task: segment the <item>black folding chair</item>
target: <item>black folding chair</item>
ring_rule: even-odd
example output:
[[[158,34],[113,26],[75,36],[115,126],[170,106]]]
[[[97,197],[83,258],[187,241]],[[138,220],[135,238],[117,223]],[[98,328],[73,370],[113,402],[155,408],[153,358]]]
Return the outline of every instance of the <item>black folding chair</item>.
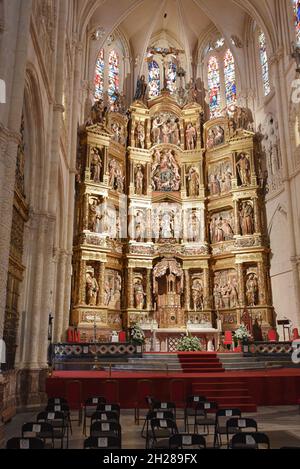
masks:
[[[222,435],[226,435],[228,439],[228,436],[227,428],[226,424],[229,419],[235,417],[241,417],[241,413],[240,409],[234,408],[230,408],[226,409],[219,409],[216,414],[215,426],[214,443],[213,447],[220,447],[223,445],[222,440]],[[227,439],[227,446],[229,442]],[[229,433],[231,429],[228,429]]]
[[[254,419],[250,418],[234,417],[227,420],[226,425],[227,429],[226,433],[228,442],[230,441],[230,436],[243,432],[257,432],[258,428],[257,423]],[[230,443],[228,443],[228,448],[229,446],[230,448]]]
[[[82,407],[83,407],[83,432],[85,436],[86,434],[86,426],[87,418],[90,418],[97,409],[98,405],[101,404],[105,404],[106,402],[106,398],[102,396],[94,396],[96,397],[91,397],[86,400]]]
[[[50,440],[51,444],[51,447],[54,448],[54,432],[53,427],[50,423],[46,422],[28,422],[22,425],[22,438],[38,438],[42,440],[43,440],[45,447],[46,445],[47,440]]]
[[[47,405],[69,405],[67,399],[60,397],[53,397],[48,399]]]
[[[107,403],[103,404],[103,403],[98,405],[96,411],[99,412],[113,412],[119,415],[120,417],[121,408],[120,410],[120,405],[116,403]]]
[[[122,430],[121,432],[121,426],[118,422],[114,421],[96,421],[91,424],[90,431],[90,436],[99,438],[106,437],[114,436],[119,438],[121,443]]]
[[[68,423],[71,434],[72,434],[72,430],[71,415],[70,409],[68,405],[69,404],[63,403],[59,404],[48,404],[45,410],[45,411],[49,413],[58,412],[63,412],[65,416],[65,419]]]
[[[121,449],[121,441],[119,437],[113,436],[107,436],[105,437],[91,437],[87,438],[84,442],[84,449]]]
[[[163,449],[161,448],[168,449],[169,447],[169,440],[171,436],[178,433],[177,425],[175,421],[170,419],[153,419],[150,421],[151,427],[151,438],[149,438],[148,444],[151,442],[150,448],[155,449]],[[147,445],[147,439],[146,442]]]
[[[91,417],[91,424],[96,421],[114,421],[119,422],[119,419],[120,417],[118,413],[114,411],[96,411]]]
[[[149,412],[153,410],[154,403],[158,401],[152,396],[146,396],[145,399],[148,411],[145,417],[143,425],[141,432],[141,435],[144,439],[144,433],[145,427],[147,424],[147,416]],[[136,420],[139,424],[139,413],[136,419]]]
[[[206,449],[206,441],[203,435],[195,434],[182,434],[178,434],[172,435],[169,440],[169,449],[182,449],[189,448],[202,449]]]
[[[6,445],[6,449],[18,449],[16,450],[25,449],[44,449],[44,443],[41,439],[32,437],[33,438],[29,438],[15,437],[17,438],[12,438],[7,441]]]
[[[61,449],[63,449],[64,438],[66,438],[66,446],[68,449],[69,441],[69,424],[65,417],[65,414],[62,412],[47,412],[43,411],[45,412],[40,412],[37,416],[37,422],[46,422],[51,424],[53,428],[53,437],[55,441],[57,439],[61,441]]]
[[[269,438],[265,433],[257,432],[242,432],[234,435],[229,446],[233,449],[270,449],[270,442]]]
[[[149,440],[149,436],[151,436],[151,426],[150,424],[151,420],[156,419],[165,419],[174,420],[174,414],[170,411],[156,410],[158,411],[149,411],[146,417],[146,425],[144,425],[143,430],[142,437],[147,439],[145,440]],[[148,446],[146,441],[146,443],[146,449]],[[146,432],[144,428],[144,427],[146,427]]]
[[[215,415],[218,409],[218,404],[215,402],[211,402],[205,401],[207,402],[199,402],[196,407],[195,417],[194,424],[194,433],[198,433],[198,427],[203,425],[203,430],[206,431],[205,435],[209,435],[209,427],[213,426],[215,428],[216,415]]]
[[[156,401],[153,403],[152,410],[155,411],[159,411],[157,410],[165,411],[169,411],[173,413],[175,421],[176,419],[176,406],[174,402],[168,401]]]
[[[196,408],[199,403],[207,401],[206,397],[202,395],[192,395],[187,397],[186,404],[184,411],[184,419],[185,431],[189,433],[189,417],[195,418]]]

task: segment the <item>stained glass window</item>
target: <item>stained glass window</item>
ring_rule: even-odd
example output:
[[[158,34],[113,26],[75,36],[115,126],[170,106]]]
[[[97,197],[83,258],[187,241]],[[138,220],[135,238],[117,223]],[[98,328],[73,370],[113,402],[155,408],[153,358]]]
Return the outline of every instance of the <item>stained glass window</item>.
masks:
[[[177,72],[177,68],[176,63],[172,62],[169,62],[168,66],[167,77],[167,87],[168,89],[171,93],[172,94],[176,92],[176,84]]]
[[[299,45],[300,43],[300,0],[293,0],[294,10],[295,23],[296,33],[296,41]]]
[[[148,79],[149,85],[149,98],[154,97],[159,95],[160,91],[160,71],[158,63],[153,60],[149,62],[148,67],[148,71],[149,75]]]
[[[226,104],[229,105],[236,102],[236,86],[235,67],[235,63],[234,58],[230,50],[228,49],[225,55],[224,60],[224,65],[225,87],[225,92]]]
[[[269,72],[269,67],[267,53],[266,44],[266,40],[264,32],[261,31],[259,34],[259,39],[258,37],[259,43],[260,59],[262,71],[263,87],[264,91],[264,95],[266,96],[270,93],[271,89],[270,87]]]
[[[99,100],[103,98],[104,84],[104,51],[105,50],[101,49],[98,55],[96,65],[95,75],[94,79],[95,93],[95,99]]]
[[[114,102],[116,98],[116,92],[118,92],[119,88],[119,78],[120,73],[119,66],[119,59],[118,55],[115,50],[112,50],[109,55],[109,63],[108,84],[108,93],[110,102]]]
[[[208,82],[209,98],[209,102],[210,112],[211,118],[218,116],[220,112],[220,74],[218,62],[216,57],[212,56],[209,60],[208,67]]]

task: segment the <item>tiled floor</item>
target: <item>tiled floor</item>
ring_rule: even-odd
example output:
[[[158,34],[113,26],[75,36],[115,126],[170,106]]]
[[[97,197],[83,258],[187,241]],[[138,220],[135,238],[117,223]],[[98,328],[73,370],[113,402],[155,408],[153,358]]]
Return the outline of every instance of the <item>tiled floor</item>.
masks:
[[[279,448],[283,446],[300,446],[300,419],[299,408],[295,406],[277,406],[275,407],[259,407],[257,414],[249,414],[249,417],[253,417],[258,421],[258,430],[268,434],[271,442],[271,448]],[[121,424],[123,431],[122,438],[123,448],[136,449],[145,447],[145,440],[141,438],[140,434],[142,426],[142,420],[139,426],[134,424],[133,410],[124,410],[121,414]],[[20,432],[22,424],[29,421],[35,421],[36,413],[24,413],[18,415],[9,423],[5,426],[6,439],[16,436],[20,436]],[[78,426],[78,422],[73,422],[73,433],[71,437],[69,447],[74,449],[83,447],[84,437],[82,433],[82,428]],[[207,445],[211,447],[212,439],[210,435],[207,439]],[[182,421],[178,420],[178,424],[179,430],[182,429]],[[72,417],[77,418],[74,412]]]

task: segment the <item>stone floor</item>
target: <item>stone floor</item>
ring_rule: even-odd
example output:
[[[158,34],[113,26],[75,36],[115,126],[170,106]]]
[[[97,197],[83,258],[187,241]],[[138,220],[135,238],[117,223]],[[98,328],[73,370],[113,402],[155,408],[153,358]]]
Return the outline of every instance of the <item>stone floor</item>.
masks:
[[[300,419],[299,408],[296,406],[271,406],[269,407],[259,407],[257,413],[248,414],[248,416],[256,419],[258,423],[258,430],[267,433],[270,439],[271,447],[275,449],[284,446],[300,446]],[[145,447],[145,440],[141,438],[140,433],[142,426],[142,420],[139,426],[134,424],[133,410],[124,410],[121,414],[121,418],[120,422],[123,430],[122,438],[123,448],[136,449]],[[35,421],[36,417],[36,413],[23,413],[17,415],[12,421],[5,426],[5,436],[6,440],[15,436],[20,436],[20,432],[22,424],[29,421]],[[73,433],[70,439],[69,448],[79,449],[83,447],[84,437],[82,433],[82,428],[78,426],[78,422],[73,422]],[[211,446],[212,442],[212,436],[207,436],[207,446]],[[182,425],[182,421],[178,420],[179,431],[183,430]],[[72,419],[77,417],[76,413],[72,413]],[[243,414],[244,418],[247,414]]]

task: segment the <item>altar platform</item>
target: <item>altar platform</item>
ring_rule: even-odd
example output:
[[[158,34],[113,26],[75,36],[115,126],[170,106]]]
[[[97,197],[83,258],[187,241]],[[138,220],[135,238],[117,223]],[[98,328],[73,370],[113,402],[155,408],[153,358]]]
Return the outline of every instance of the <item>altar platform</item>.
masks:
[[[86,371],[55,371],[48,378],[46,382],[46,391],[49,397],[61,396],[67,399],[72,408],[76,409],[90,396],[104,395],[110,402],[119,402],[122,408],[134,408],[139,404],[143,408],[144,398],[147,394],[154,395],[157,399],[174,401],[178,407],[183,407],[188,395],[195,394],[205,395],[209,399],[217,401],[220,407],[238,407],[245,412],[254,412],[258,406],[279,405],[295,405],[300,397],[300,368],[289,369],[282,368],[274,370],[270,369],[254,371],[231,371],[203,373],[163,372],[143,372],[98,371],[94,370]]]

